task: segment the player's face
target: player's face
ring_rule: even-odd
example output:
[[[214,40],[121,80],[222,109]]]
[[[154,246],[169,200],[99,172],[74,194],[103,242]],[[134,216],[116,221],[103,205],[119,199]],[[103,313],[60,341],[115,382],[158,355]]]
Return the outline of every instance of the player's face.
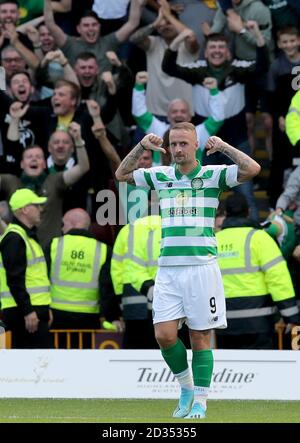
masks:
[[[298,36],[290,34],[281,34],[279,38],[277,43],[279,48],[284,51],[287,56],[291,57],[297,54],[299,45],[300,45],[300,39]]]
[[[226,61],[230,59],[230,52],[227,43],[223,41],[209,41],[207,44],[205,52],[205,58],[208,60],[209,64],[215,67],[219,67],[223,65]]]
[[[95,18],[91,17],[85,17],[80,20],[80,22],[78,26],[77,25],[77,30],[82,39],[83,40],[88,43],[93,44],[97,42],[100,32],[100,25],[98,21]]]
[[[196,134],[196,132],[190,131],[183,129],[171,129],[169,137],[170,143],[170,149],[172,157],[175,163],[179,165],[186,165],[195,162],[195,155],[198,145]]]

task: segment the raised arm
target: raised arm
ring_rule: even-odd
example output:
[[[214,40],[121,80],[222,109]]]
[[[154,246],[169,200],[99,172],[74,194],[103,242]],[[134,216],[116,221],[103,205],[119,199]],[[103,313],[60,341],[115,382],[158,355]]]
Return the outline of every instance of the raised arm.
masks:
[[[147,81],[148,76],[146,71],[141,71],[136,74],[136,82],[133,90],[132,101],[132,114],[139,127],[147,134],[154,133],[162,137],[165,132],[170,125],[165,122],[163,122],[157,118],[148,110],[146,102],[146,96],[145,85]]]
[[[20,136],[19,127],[20,119],[24,116],[27,111],[29,107],[29,104],[26,104],[23,108],[23,103],[19,102],[16,102],[12,103],[9,109],[10,118],[10,122],[8,127],[7,136],[8,140],[12,141],[14,142],[19,140]]]
[[[244,153],[225,142],[221,138],[213,136],[208,139],[206,143],[207,155],[213,154],[218,151],[221,152],[230,158],[238,167],[237,180],[241,183],[251,180],[254,176],[258,175],[261,169],[260,165],[254,160],[250,157]]]
[[[162,70],[167,74],[173,77],[179,78],[193,85],[201,83],[207,75],[206,72],[206,65],[204,68],[200,62],[185,66],[177,64],[177,60],[178,50],[181,42],[190,37],[193,31],[189,29],[185,29],[174,39],[170,45],[166,50],[162,62]]]
[[[151,43],[151,41],[149,37],[152,33],[160,24],[164,19],[163,11],[160,7],[158,15],[154,21],[148,25],[144,26],[140,28],[131,35],[129,39],[130,42],[136,45],[140,48],[145,51],[148,51],[150,47]]]
[[[51,2],[52,8],[54,12],[65,13],[71,11],[72,4],[72,0],[61,0],[59,1],[53,1]]]
[[[119,42],[123,42],[127,40],[131,34],[138,26],[140,22],[141,13],[141,9],[142,5],[145,2],[142,0],[131,0],[130,8],[129,12],[129,16],[128,20],[115,34]]]
[[[109,162],[112,173],[115,174],[116,170],[120,166],[121,160],[116,150],[107,137],[105,127],[101,119],[101,122],[96,123],[91,127],[92,131],[102,150]]]
[[[15,27],[12,23],[7,23],[5,27],[4,35],[10,40],[10,44],[12,45],[25,61],[26,63],[31,69],[36,70],[39,64],[39,60],[37,56],[20,41],[19,38],[18,34]]]
[[[76,150],[77,159],[78,163],[70,169],[66,171],[64,171],[63,176],[64,181],[67,186],[70,186],[77,182],[89,169],[90,165],[89,164],[88,156],[85,147],[85,143],[81,136],[81,129],[79,124],[75,122],[72,122],[69,127],[69,132],[74,142]]]
[[[62,47],[65,43],[67,39],[66,35],[60,27],[55,23],[53,11],[51,3],[51,0],[45,0],[44,3],[44,13],[45,23],[47,27],[52,35],[56,43],[59,47]]]
[[[56,49],[58,50],[47,52],[42,61],[41,60],[41,65],[42,67],[49,63],[54,61],[60,64],[63,69],[64,76],[64,80],[66,80],[74,83],[78,86],[80,87],[80,84],[77,76],[75,72],[70,64],[68,60],[60,49]]]
[[[133,177],[133,171],[137,169],[138,161],[142,154],[144,150],[151,150],[166,153],[165,149],[161,147],[163,139],[154,134],[148,134],[140,141],[122,161],[120,165],[115,174],[117,180],[122,182],[126,182],[134,185],[135,183]]]
[[[44,15],[42,15],[40,16],[35,18],[22,24],[17,26],[17,31],[23,33],[27,33],[26,29],[27,29],[28,26],[37,27],[40,23],[44,22]]]
[[[168,22],[173,25],[177,33],[180,34],[183,30],[188,30],[187,26],[183,24],[180,20],[178,20],[172,12],[171,7],[167,0],[158,0],[158,2],[162,11],[163,15]],[[198,45],[196,34],[190,29],[188,34],[184,41],[187,50],[192,54],[198,53],[199,48],[199,43]]]

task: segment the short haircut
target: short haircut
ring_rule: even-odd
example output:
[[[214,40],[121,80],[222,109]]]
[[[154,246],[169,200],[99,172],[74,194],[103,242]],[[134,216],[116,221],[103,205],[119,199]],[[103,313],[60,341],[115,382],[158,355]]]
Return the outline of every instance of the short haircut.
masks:
[[[47,27],[46,23],[44,22],[46,21],[43,21],[37,25],[36,28],[37,29],[39,30],[41,26],[46,26]]]
[[[97,59],[94,53],[86,51],[80,53],[76,56],[75,61],[82,60],[86,61],[92,58],[96,60],[97,62]]]
[[[76,99],[76,103],[79,103],[81,90],[80,89],[78,85],[72,82],[67,80],[62,79],[60,80],[59,80],[55,83],[54,88],[55,89],[66,86],[70,88],[71,92],[71,96]]]
[[[12,74],[9,80],[9,85],[11,85],[11,83],[14,77],[21,74],[25,75],[28,79],[31,85],[33,84],[32,80],[28,72],[24,70],[22,71],[16,72]]]
[[[94,18],[100,25],[100,21],[98,16],[94,11],[90,10],[86,10],[80,17],[77,23],[78,26],[83,18],[89,18],[87,17]]]
[[[184,104],[186,105],[189,112],[190,114],[191,112],[190,105],[188,101],[184,99],[180,98],[173,98],[175,99],[171,99],[173,100],[169,102],[167,110],[169,112],[172,107],[173,107],[175,103],[179,102]]]
[[[63,129],[63,128],[61,129],[57,129],[51,133],[51,134],[48,140],[48,146],[51,141],[52,143],[52,141],[54,137],[57,132],[62,132],[68,135],[69,138],[73,145],[73,139],[67,129]]]
[[[36,144],[34,144],[26,147],[25,147],[22,153],[22,159],[24,158],[25,152],[26,154],[29,150],[37,148],[41,150],[43,152],[44,156],[45,159],[45,154],[43,148],[40,146]]]
[[[295,27],[291,27],[287,26],[279,29],[276,34],[278,39],[279,39],[281,35],[285,34],[292,35],[297,35],[295,36],[299,37],[299,32],[297,28]]]
[[[170,129],[170,131],[175,130],[184,130],[194,132],[196,132],[196,128],[195,128],[194,124],[193,124],[189,122],[178,122],[180,123],[175,123]]]
[[[210,41],[217,42],[215,41],[220,41],[224,42],[228,45],[229,45],[229,41],[227,37],[224,34],[220,33],[215,33],[208,35],[205,39],[205,47]]]
[[[21,56],[20,52],[16,49],[15,48],[15,47],[11,45],[8,45],[4,47],[1,52],[1,60],[2,60],[6,57],[4,57],[7,52],[15,52],[19,54],[20,56],[21,58]]]
[[[0,7],[4,4],[11,4],[9,3],[17,5],[18,9],[20,5],[19,6],[19,1],[17,0],[1,0],[0,3]]]

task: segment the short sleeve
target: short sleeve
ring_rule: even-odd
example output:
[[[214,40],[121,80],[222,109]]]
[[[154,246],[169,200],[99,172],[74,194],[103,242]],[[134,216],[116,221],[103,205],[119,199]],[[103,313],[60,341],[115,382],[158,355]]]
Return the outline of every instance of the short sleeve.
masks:
[[[136,186],[140,186],[145,188],[148,189],[155,189],[151,175],[151,168],[147,169],[143,168],[136,169],[138,170],[133,171],[133,176]]]
[[[238,185],[240,184],[237,179],[238,170],[238,166],[236,165],[231,165],[223,168],[220,173],[219,182],[219,188],[223,191]]]

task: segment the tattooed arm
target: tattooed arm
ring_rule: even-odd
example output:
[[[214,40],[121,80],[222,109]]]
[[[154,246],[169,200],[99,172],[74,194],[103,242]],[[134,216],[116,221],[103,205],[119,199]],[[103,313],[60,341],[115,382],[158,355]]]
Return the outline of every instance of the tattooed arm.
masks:
[[[148,134],[142,139],[122,161],[120,165],[115,174],[117,180],[123,182],[135,185],[133,177],[133,171],[137,169],[139,160],[144,150],[152,150],[161,152],[166,153],[165,149],[161,148],[163,141],[162,139],[154,134]]]
[[[258,175],[261,169],[260,165],[254,160],[246,154],[228,144],[218,137],[213,136],[208,139],[206,144],[207,154],[208,155],[212,154],[217,151],[221,152],[229,157],[238,167],[238,173],[237,178],[238,182],[242,183],[252,179],[254,176]]]
[[[135,33],[133,33],[129,39],[130,42],[136,45],[140,48],[145,51],[148,51],[150,47],[151,43],[150,39],[149,37],[152,33],[160,24],[164,19],[163,12],[161,8],[160,7],[159,12],[159,13],[157,17],[154,22],[137,30]]]

